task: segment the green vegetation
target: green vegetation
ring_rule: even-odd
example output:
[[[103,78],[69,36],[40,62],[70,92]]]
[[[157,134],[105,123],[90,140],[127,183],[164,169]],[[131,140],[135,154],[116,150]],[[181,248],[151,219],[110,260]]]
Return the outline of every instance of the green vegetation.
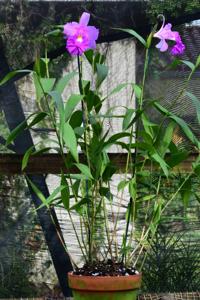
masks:
[[[147,2],[147,7],[146,11],[148,16],[150,17],[151,23],[155,23],[156,19],[159,14],[170,15],[170,17],[176,17],[184,15],[182,14],[193,13],[199,11],[200,7],[199,0],[189,0],[191,1],[185,0],[178,1],[170,0],[152,0]]]

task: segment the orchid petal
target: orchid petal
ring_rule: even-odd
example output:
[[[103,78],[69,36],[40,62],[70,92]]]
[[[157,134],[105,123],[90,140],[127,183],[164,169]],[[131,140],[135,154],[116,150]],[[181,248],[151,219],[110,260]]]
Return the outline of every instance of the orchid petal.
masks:
[[[90,42],[91,40],[95,40],[94,41],[98,39],[99,32],[98,28],[97,30],[94,26],[89,26],[87,27],[88,31],[88,34]]]
[[[90,15],[91,14],[84,12],[81,17],[79,23],[80,25],[84,25],[87,26],[89,22],[90,16]]]
[[[156,46],[161,52],[164,52],[168,49],[168,45],[164,39],[160,41]]]
[[[76,33],[76,29],[79,24],[76,22],[71,22],[69,23],[68,23],[64,25],[64,31],[63,31],[66,36],[72,36]]]

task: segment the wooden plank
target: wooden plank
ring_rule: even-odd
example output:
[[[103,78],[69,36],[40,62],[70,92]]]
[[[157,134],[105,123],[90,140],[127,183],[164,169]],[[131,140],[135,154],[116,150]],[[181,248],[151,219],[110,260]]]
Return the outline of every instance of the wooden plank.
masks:
[[[70,170],[66,170],[65,165],[64,167],[63,161],[60,155],[56,154],[50,154],[36,155],[31,157],[27,167],[23,173],[21,170],[21,162],[23,155],[17,154],[10,154],[0,153],[0,174],[10,175],[15,174],[21,174],[25,173],[30,174],[59,174],[62,170],[65,172],[75,173],[79,171],[75,168],[71,168]],[[126,163],[127,155],[126,153],[110,153],[109,156],[112,161],[116,166],[120,168],[121,172],[124,172]],[[187,172],[191,170],[191,166],[192,162],[194,162],[197,157],[198,153],[193,153],[180,165],[179,169]],[[83,155],[80,155],[80,162],[84,162]]]

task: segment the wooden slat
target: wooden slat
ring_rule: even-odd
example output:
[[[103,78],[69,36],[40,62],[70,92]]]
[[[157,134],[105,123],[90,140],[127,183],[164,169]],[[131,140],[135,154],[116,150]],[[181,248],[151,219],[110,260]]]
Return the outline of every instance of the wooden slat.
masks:
[[[66,170],[62,160],[61,156],[57,154],[49,154],[37,155],[30,157],[28,165],[24,172],[21,171],[21,162],[23,155],[15,154],[8,154],[0,153],[0,174],[10,175],[15,174],[21,174],[25,173],[30,174],[59,174],[62,168],[66,172],[75,173],[79,171],[75,168],[68,170]],[[114,164],[121,169],[121,172],[124,172],[126,163],[127,153],[110,153],[109,155]],[[184,161],[185,162],[180,165],[179,169],[186,171],[186,172],[191,170],[191,165],[197,157],[197,154],[191,154],[188,159]],[[83,162],[83,157],[84,156],[80,155],[80,162]]]

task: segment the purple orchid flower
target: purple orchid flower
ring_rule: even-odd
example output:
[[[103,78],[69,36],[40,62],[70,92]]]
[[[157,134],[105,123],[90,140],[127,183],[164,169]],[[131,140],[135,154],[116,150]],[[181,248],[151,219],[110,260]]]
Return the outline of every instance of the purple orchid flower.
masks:
[[[166,40],[170,40],[176,42],[176,44],[172,47],[171,51],[170,51],[172,55],[182,55],[185,49],[185,45],[184,45],[178,32],[176,31],[171,31],[172,25],[169,23],[165,25],[165,20],[163,16],[163,23],[159,31],[154,34],[154,38],[155,37],[160,39],[160,41],[156,46],[161,52],[165,52],[168,48],[168,44],[167,44]]]
[[[88,26],[90,15],[89,13],[84,12],[81,17],[79,23],[75,22],[66,23],[64,26],[64,33],[67,40],[66,45],[66,47],[69,53],[74,56],[81,55],[87,50],[96,48],[96,41],[98,37],[99,33],[99,30],[93,26]]]

